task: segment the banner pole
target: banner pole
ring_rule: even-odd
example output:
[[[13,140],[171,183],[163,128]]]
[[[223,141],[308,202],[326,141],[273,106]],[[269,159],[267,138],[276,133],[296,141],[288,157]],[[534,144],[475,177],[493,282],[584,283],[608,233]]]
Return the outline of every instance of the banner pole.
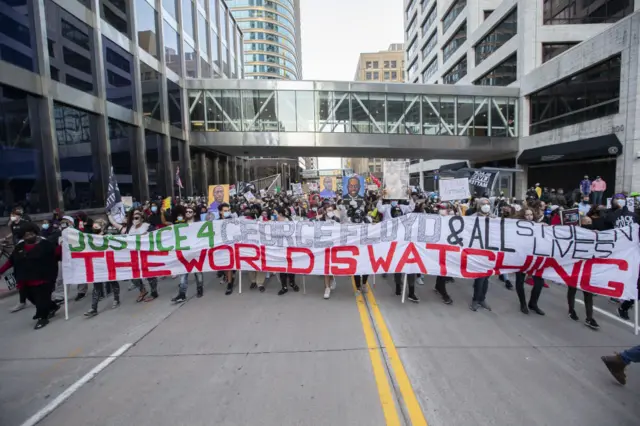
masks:
[[[638,305],[639,301],[637,299],[634,304],[634,333],[637,337],[639,331],[638,322]]]
[[[239,284],[239,288],[238,286],[239,292],[237,293],[241,294],[242,292],[242,271],[240,270],[239,269],[238,274],[239,280],[238,278]]]
[[[303,294],[306,294],[306,284],[305,275],[303,275]]]
[[[69,319],[68,310],[68,292],[67,285],[63,283],[64,300],[65,316],[65,320],[67,320]],[[637,319],[637,314],[636,317]]]
[[[407,283],[407,274],[404,274],[403,284],[402,297],[402,301],[403,305],[405,303],[405,299]]]
[[[376,274],[373,274],[373,286],[375,290],[376,287]]]

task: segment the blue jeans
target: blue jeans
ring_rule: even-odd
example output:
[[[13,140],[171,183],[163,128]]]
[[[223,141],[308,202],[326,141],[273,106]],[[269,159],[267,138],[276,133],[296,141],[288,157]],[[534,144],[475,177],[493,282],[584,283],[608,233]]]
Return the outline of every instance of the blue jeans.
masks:
[[[636,363],[640,362],[640,345],[633,347],[624,351],[620,354],[620,356],[625,363],[625,364]]]
[[[488,289],[488,276],[483,278],[475,278],[473,286],[473,301],[480,302],[484,302]]]
[[[188,278],[189,274],[185,274],[181,276],[179,286],[179,290],[181,293],[186,294],[188,285]],[[200,272],[196,272],[192,274],[195,276],[196,284],[197,288],[203,287],[203,274]]]

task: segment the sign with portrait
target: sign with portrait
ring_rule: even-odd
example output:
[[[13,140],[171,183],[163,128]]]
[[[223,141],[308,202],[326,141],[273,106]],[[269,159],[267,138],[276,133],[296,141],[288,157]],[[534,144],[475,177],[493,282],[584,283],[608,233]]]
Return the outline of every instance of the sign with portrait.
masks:
[[[229,187],[228,183],[223,185],[212,185],[208,186],[208,211],[213,212],[218,212],[218,206],[223,203],[229,203]]]
[[[409,161],[383,161],[383,187],[386,191],[384,197],[386,199],[398,200],[403,199],[408,199],[409,177]]]

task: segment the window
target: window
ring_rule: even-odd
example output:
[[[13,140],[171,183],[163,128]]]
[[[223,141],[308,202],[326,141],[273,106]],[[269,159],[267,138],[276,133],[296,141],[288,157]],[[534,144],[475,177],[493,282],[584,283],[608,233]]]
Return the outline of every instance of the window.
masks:
[[[70,66],[86,74],[91,75],[91,60],[83,55],[64,46],[63,49],[63,56],[65,64]]]
[[[377,61],[373,61],[373,67],[374,69],[378,69],[379,67],[379,62]]]
[[[406,19],[408,19],[411,15],[412,14],[415,1],[416,0],[411,0],[408,5],[405,12],[406,16]]]
[[[392,71],[391,74],[391,78],[394,82],[395,81],[398,79],[398,75],[397,71]]]
[[[474,85],[491,86],[506,86],[517,80],[517,56],[515,53],[473,83]]]
[[[417,19],[417,14],[413,16],[413,18],[407,27],[407,29],[406,33],[407,39],[411,36],[416,29]]]
[[[423,36],[425,36],[428,32],[432,25],[436,20],[437,16],[436,4],[434,3],[433,7],[431,8],[421,26],[422,37]]]
[[[365,76],[365,80],[371,80],[372,78],[372,73],[370,72],[366,72]]]
[[[140,61],[140,76],[142,96],[142,102],[143,114],[148,117],[158,120],[162,120],[162,109],[160,106],[160,94],[161,74],[142,61]]]
[[[73,42],[79,46],[87,50],[90,50],[90,39],[88,33],[88,27],[86,32],[78,28],[64,19],[61,19],[61,30],[62,36]]]
[[[384,61],[384,68],[387,69],[390,67],[390,62],[388,61]]]
[[[495,11],[493,10],[485,10],[483,11],[484,19],[485,20]]]
[[[410,80],[412,79],[417,72],[418,65],[418,61],[416,59],[410,66],[407,71],[407,79]]]
[[[194,36],[194,6],[192,0],[181,0],[182,4],[182,22],[184,31],[193,38]]]
[[[415,53],[416,53],[417,47],[417,38],[416,36],[410,44],[408,49],[407,50],[407,58],[412,58]]]
[[[445,14],[442,20],[443,29],[443,33],[445,33],[449,27],[453,24],[455,20],[461,13],[466,6],[468,0],[456,0],[453,5]]]
[[[170,16],[177,20],[177,8],[180,0],[162,0],[162,5],[164,10],[168,12]]]
[[[208,55],[209,40],[207,36],[208,34],[208,29],[207,22],[204,16],[200,13],[198,13],[198,48],[203,54]]]
[[[423,83],[427,83],[430,78],[434,76],[438,69],[438,61],[436,56],[429,64],[424,70],[422,73],[422,77]]]
[[[443,64],[465,43],[467,39],[467,27],[465,21],[461,26],[451,38],[444,46],[442,50],[443,52]]]
[[[548,25],[579,24],[602,23],[610,23],[615,22],[632,13],[634,6],[633,0],[602,0],[598,1],[590,0],[544,0],[543,7],[543,24]]]
[[[422,59],[425,59],[432,50],[436,47],[437,43],[437,31],[435,31],[433,35],[429,38],[425,44],[422,49]]]
[[[372,67],[372,62],[370,61],[366,61],[366,69],[371,69]]]
[[[390,72],[388,71],[384,71],[383,78],[384,76],[384,80],[389,80],[390,78]]]
[[[139,197],[138,184],[136,174],[131,171],[138,167],[134,160],[135,132],[134,127],[109,118],[108,120],[109,142],[111,154],[111,164],[118,181],[119,190],[123,195],[128,194]]]
[[[530,133],[534,134],[618,113],[619,109],[620,83],[620,67],[621,57],[618,55],[613,57],[529,95],[530,107]]]
[[[167,21],[163,21],[164,42],[165,44],[164,48],[166,65],[170,69],[179,75],[182,75],[180,60],[181,51],[179,45],[180,42],[177,33]]]
[[[76,210],[104,206],[104,198],[99,197],[99,185],[95,184],[96,171],[93,166],[100,164],[99,151],[97,145],[97,135],[92,135],[92,129],[96,128],[97,117],[85,111],[62,104],[54,102],[54,115],[59,157],[59,165],[65,210]]]
[[[138,46],[154,57],[158,59],[158,36],[157,13],[149,3],[145,0],[135,0],[135,9],[136,27],[138,34]]]
[[[35,132],[32,137],[29,109],[29,94],[9,86],[0,85],[0,122],[2,130],[0,134],[0,190],[0,217],[8,217],[13,205],[22,205],[28,214],[50,212],[46,191],[46,181],[42,164],[44,158],[41,145],[42,139],[38,136],[39,132]]]
[[[181,110],[182,112],[181,99],[181,90],[179,85],[167,79],[167,93],[168,105],[169,119],[170,125],[178,128],[182,128],[182,117]]]
[[[443,75],[443,84],[454,84],[467,75],[467,60],[466,55],[458,63],[451,68],[448,72]]]
[[[510,13],[475,46],[476,66],[479,64],[496,51],[517,33],[517,9],[515,9]]]
[[[577,42],[569,42],[567,43],[556,43],[548,44],[546,43],[542,45],[542,62],[544,63],[566,51],[572,47],[578,44]]]
[[[390,67],[393,68],[397,68],[397,61],[393,60],[390,63]]]
[[[133,67],[133,58],[131,54],[122,49],[110,40],[103,36],[103,46],[105,66],[106,70],[105,75],[105,79],[107,100],[128,109],[135,109],[134,100],[135,89],[134,88],[132,71]]]
[[[103,19],[120,32],[128,36],[129,35],[128,30],[127,14],[126,5],[124,0],[108,0],[110,1],[100,0],[101,15]]]
[[[21,0],[11,1],[3,0],[0,9],[0,57],[4,60],[13,64],[31,71],[37,72],[37,53],[35,49],[35,42],[32,42],[32,37],[36,37],[33,27],[32,18],[29,14],[30,7],[27,0]]]
[[[379,80],[379,73],[380,72],[377,71],[373,72],[373,80]]]
[[[184,47],[184,60],[186,71],[186,77],[195,78],[197,77],[197,64],[199,59],[199,55],[196,52],[194,47],[190,43],[185,40]]]
[[[224,4],[225,3],[221,1],[219,4],[220,29],[219,33],[221,38],[222,44],[225,45],[227,44],[227,20],[228,18],[226,12],[226,8]]]

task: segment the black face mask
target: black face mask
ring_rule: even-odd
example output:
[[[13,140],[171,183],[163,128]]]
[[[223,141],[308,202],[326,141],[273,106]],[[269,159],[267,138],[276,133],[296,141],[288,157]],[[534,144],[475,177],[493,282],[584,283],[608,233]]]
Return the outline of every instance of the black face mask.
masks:
[[[30,244],[34,244],[37,240],[37,236],[32,236],[34,237],[25,238],[24,241],[25,243]]]

